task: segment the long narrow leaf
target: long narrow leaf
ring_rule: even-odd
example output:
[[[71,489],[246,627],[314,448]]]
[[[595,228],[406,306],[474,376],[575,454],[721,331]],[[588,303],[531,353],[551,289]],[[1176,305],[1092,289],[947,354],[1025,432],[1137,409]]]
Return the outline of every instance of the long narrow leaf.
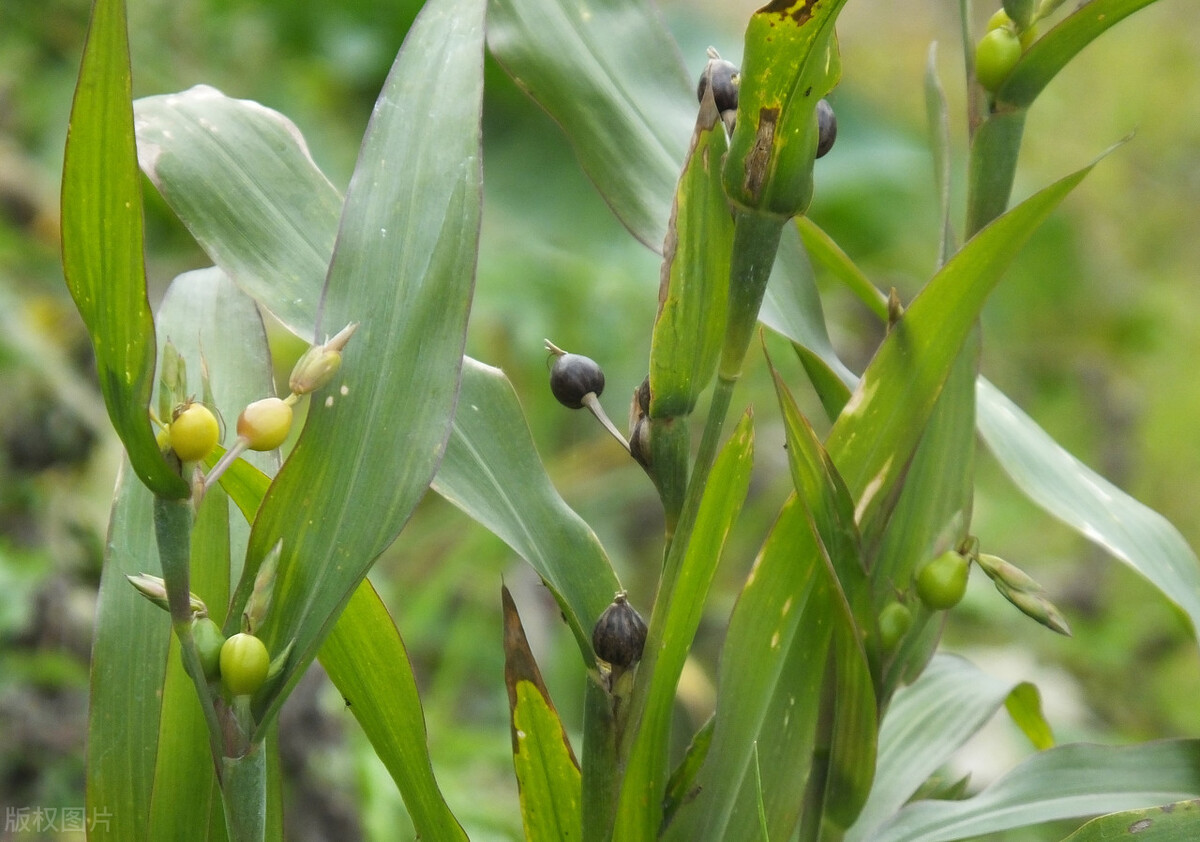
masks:
[[[1200,740],[1175,740],[1120,747],[1074,744],[1038,753],[975,796],[963,801],[917,801],[906,807],[870,837],[873,842],[944,842],[1058,820],[1153,806],[1200,796]]]
[[[798,497],[792,497],[784,507],[768,537],[734,609],[722,652],[712,745],[697,780],[698,795],[679,809],[666,837],[673,840],[758,838],[760,794],[772,838],[788,839],[801,811],[798,795],[806,790],[832,627],[829,614],[830,578],[819,574],[821,547],[811,520]],[[754,773],[756,754],[766,789],[760,793]]]
[[[293,645],[284,681],[295,681],[378,554],[393,540],[428,487],[449,436],[474,275],[481,198],[479,145],[482,74],[483,6],[476,0],[441,0],[426,6],[408,35],[380,96],[351,184],[323,302],[322,329],[332,332],[353,321],[361,323],[337,376],[326,388],[330,399],[312,402],[304,431],[258,512],[235,605],[242,604],[263,557],[282,540],[273,606],[259,633],[274,655]],[[268,722],[283,697],[278,694],[264,717]]]
[[[139,595],[124,577],[144,572],[161,576],[151,514],[152,495],[125,463],[117,480],[94,627],[88,714],[86,798],[89,815],[102,817],[93,831],[93,838],[121,841],[148,838],[148,821],[157,747],[162,689],[171,628],[166,613]]]
[[[420,838],[443,840],[467,839],[466,835],[450,811],[436,783],[430,762],[424,717],[413,671],[404,644],[385,606],[369,581],[363,580],[320,649],[319,656],[323,667],[344,698],[370,741],[374,751],[392,775]]]
[[[880,531],[894,504],[896,487],[917,445],[944,382],[987,297],[1020,246],[1091,169],[1090,165],[1043,189],[972,238],[921,292],[886,338],[829,435],[826,445],[856,501],[856,514],[867,546]]]
[[[620,586],[602,546],[590,527],[566,504],[550,481],[535,448],[512,385],[500,370],[466,358],[463,365],[462,392],[444,457],[432,488],[501,538],[536,570],[555,596],[586,660],[591,663],[591,629]]]
[[[1081,50],[1097,37],[1121,20],[1140,9],[1151,4],[1155,0],[1092,0],[1076,10],[1030,46],[996,93],[997,101],[1019,107],[1028,107],[1051,80]]]
[[[532,842],[568,842],[582,837],[581,786],[580,771],[565,730],[560,720],[530,648],[515,605],[507,588],[502,586],[502,605],[504,621],[505,680],[509,696],[514,763],[520,792],[521,809],[526,839]]]
[[[1137,842],[1191,842],[1195,839],[1200,821],[1200,802],[1190,800],[1153,807],[1110,814],[1090,821],[1062,842],[1102,842],[1136,835]]]
[[[62,248],[65,279],[93,342],[100,385],[110,418],[139,477],[158,494],[178,498],[188,495],[188,486],[171,470],[159,451],[148,415],[155,365],[154,326],[146,292],[141,189],[136,162],[131,99],[131,72],[124,0],[96,0],[70,119],[63,171],[62,206]]]
[[[629,231],[654,251],[662,248],[673,194],[695,114],[694,88],[686,77],[675,46],[656,11],[648,3],[605,0],[585,4],[576,0],[491,0],[488,13],[488,47],[504,68],[565,130],[584,169]]]
[[[321,287],[334,245],[342,199],[312,160],[300,131],[285,116],[251,101],[230,99],[209,86],[197,86],[184,92],[140,99],[135,104],[139,164],[171,207],[215,263],[294,332],[307,340],[313,337]]]
[[[1009,476],[1034,502],[1139,572],[1187,614],[1194,633],[1200,629],[1200,562],[1180,534],[1166,519],[1131,497],[1071,456],[1011,401],[981,377],[976,390],[979,408],[978,426],[982,438]]]
[[[937,655],[915,682],[895,694],[879,732],[879,752],[875,780],[869,799],[857,821],[847,834],[846,842],[873,842],[880,826],[905,804],[927,778],[943,765],[951,755],[992,718],[1019,685],[992,677],[958,656]]]
[[[651,618],[651,627],[662,624],[661,649],[648,648],[639,669],[650,683],[645,696],[644,713],[630,749],[626,775],[620,795],[614,838],[629,839],[651,838],[659,829],[667,780],[667,754],[672,709],[677,683],[703,612],[704,603],[729,532],[747,493],[753,456],[753,432],[750,413],[745,415],[716,459],[700,504],[698,516],[673,591],[657,604],[665,606]]]

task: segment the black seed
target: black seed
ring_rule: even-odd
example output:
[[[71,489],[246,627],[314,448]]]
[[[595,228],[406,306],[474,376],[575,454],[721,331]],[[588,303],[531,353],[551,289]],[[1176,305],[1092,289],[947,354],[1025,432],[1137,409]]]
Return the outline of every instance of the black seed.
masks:
[[[592,392],[598,397],[602,394],[605,383],[604,375],[600,367],[594,360],[581,355],[565,353],[556,358],[550,374],[550,384],[552,392],[558,401],[569,408],[576,409],[581,408],[583,397]]]
[[[719,112],[736,111],[738,104],[739,69],[730,62],[722,59],[710,59],[701,75],[697,89],[698,101],[702,101],[711,76],[713,88],[713,94],[715,103]]]
[[[837,134],[837,126],[835,114],[832,108],[825,99],[820,99],[817,105],[816,112],[818,120],[818,143],[816,157],[819,158],[828,153],[834,144]]]
[[[592,642],[597,656],[614,667],[627,668],[641,659],[647,635],[647,625],[639,613],[628,603],[626,592],[620,591],[615,596],[614,600],[601,616],[593,629]]]

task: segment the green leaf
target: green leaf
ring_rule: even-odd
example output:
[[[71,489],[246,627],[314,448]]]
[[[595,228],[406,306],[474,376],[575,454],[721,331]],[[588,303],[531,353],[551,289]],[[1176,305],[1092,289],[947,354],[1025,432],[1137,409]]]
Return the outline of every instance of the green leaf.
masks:
[[[805,823],[818,828],[824,815],[843,828],[852,823],[865,802],[871,786],[876,756],[876,702],[874,690],[879,678],[879,652],[875,612],[850,495],[814,431],[802,414],[778,373],[772,369],[786,432],[788,460],[796,493],[801,497],[822,551],[818,560],[818,574],[828,578],[829,605],[813,607],[828,612],[832,626],[832,646],[820,703],[820,718],[805,807]],[[768,779],[774,781],[778,768],[767,767]]]
[[[1200,802],[1189,800],[1153,807],[1110,814],[1090,821],[1062,842],[1104,842],[1108,840],[1136,837],[1136,842],[1190,842],[1195,839],[1200,817]]]
[[[128,451],[132,467],[145,484],[158,494],[179,499],[188,495],[189,487],[167,464],[158,448],[148,414],[155,367],[155,334],[145,281],[141,187],[136,164],[131,99],[131,72],[124,0],[96,0],[70,118],[63,171],[61,234],[65,280],[92,340],[101,390],[111,422]]]
[[[948,108],[946,97],[937,68],[937,42],[932,42],[929,48],[924,79],[926,118],[929,131],[934,167],[935,185],[938,196],[942,227],[938,256],[938,266],[944,264],[957,248],[956,237],[951,216],[952,165]]]
[[[1140,9],[1151,4],[1155,0],[1093,0],[1080,6],[1052,29],[1034,41],[996,92],[996,100],[1005,106],[1028,107],[1049,82],[1079,52],[1093,40],[1121,20]]]
[[[871,546],[895,504],[895,491],[924,430],[943,385],[987,297],[1018,250],[1038,226],[1091,169],[1091,165],[1043,189],[976,235],[933,277],[889,333],[827,438],[827,447],[856,501],[856,515],[866,546]]]
[[[1186,613],[1194,633],[1200,630],[1200,562],[1181,535],[1165,518],[1131,497],[1071,456],[1015,405],[984,379],[979,380],[977,388],[979,411],[978,428],[985,443],[1019,488],[1034,502],[1118,558],[1149,580]]]
[[[1035,685],[1026,682],[1015,686],[1005,701],[1005,706],[1014,722],[1026,735],[1037,750],[1045,750],[1053,747],[1055,742],[1052,730],[1042,711],[1040,694]]]
[[[332,255],[342,201],[338,193],[313,162],[298,128],[282,114],[250,101],[232,99],[203,84],[183,92],[140,99],[134,105],[140,166],[211,259],[298,336],[312,340],[322,284]]]
[[[89,814],[104,817],[92,832],[92,837],[123,841],[148,838],[151,791],[154,777],[165,667],[171,630],[168,615],[138,594],[124,576],[143,572],[161,576],[151,514],[152,495],[124,463],[118,477],[94,622],[87,743],[86,804]]]
[[[282,541],[273,607],[259,633],[274,655],[293,645],[284,683],[296,681],[377,555],[393,541],[431,481],[449,435],[474,274],[480,207],[480,114],[482,91],[483,7],[477,0],[442,0],[426,6],[407,36],[378,101],[348,194],[323,302],[322,329],[335,330],[354,320],[360,324],[336,378],[311,402],[306,427],[259,509],[234,604],[243,606],[262,558]],[[273,696],[261,721],[269,722],[286,693]]]
[[[651,419],[674,418],[690,415],[698,397],[713,377],[724,334],[728,299],[729,268],[734,226],[721,183],[720,164],[727,148],[725,129],[709,89],[706,93],[676,194],[664,249],[658,313],[654,327],[650,357]]]
[[[772,838],[789,839],[802,807],[797,794],[804,792],[809,775],[831,636],[831,577],[820,574],[822,550],[812,521],[799,497],[791,497],[782,510],[759,555],[732,614],[722,652],[712,745],[697,780],[699,793],[693,801],[680,807],[667,835],[667,839],[759,839],[759,796],[754,773],[755,745],[765,788],[762,798]]]
[[[775,0],[752,14],[746,30],[737,119],[724,169],[725,191],[736,206],[784,217],[802,214],[807,208],[813,193],[813,168],[818,136],[815,106],[839,81],[841,69],[834,24],[845,0],[817,4],[809,0]]]
[[[655,603],[648,641],[662,640],[661,649],[648,644],[638,674],[650,682],[642,698],[643,710],[631,709],[630,722],[641,722],[629,749],[626,773],[620,796],[614,838],[629,839],[653,838],[662,820],[662,801],[667,779],[667,752],[675,689],[703,613],[706,597],[722,553],[722,549],[747,493],[753,458],[753,432],[750,413],[745,414],[714,463],[674,587]]]
[[[711,743],[716,716],[711,716],[693,737],[682,759],[669,778],[664,799],[664,825],[670,825],[677,810],[697,794],[696,779],[706,760]]]
[[[1118,747],[1078,744],[1067,745],[1034,755],[974,797],[961,801],[920,801],[909,804],[870,837],[875,842],[944,842],[1058,820],[1131,809],[1144,808],[1200,796],[1200,740],[1173,740]]]
[[[879,749],[876,776],[870,796],[860,816],[846,836],[847,842],[874,842],[878,837],[879,827],[890,819],[928,779],[1015,694],[1028,692],[1020,689],[1031,685],[1000,680],[983,672],[966,660],[956,656],[941,654],[936,656],[913,684],[896,692],[879,731]]]
[[[583,5],[563,0],[491,0],[488,11],[488,44],[492,53],[513,79],[563,127],[583,168],[632,234],[656,252],[661,249],[666,232],[672,197],[695,113],[694,87],[686,77],[677,49],[656,10],[649,3],[608,0]]]
[[[538,572],[555,597],[587,663],[592,664],[591,633],[596,621],[621,586],[599,541],[588,525],[568,506],[551,483],[537,453],[513,387],[501,370],[464,358],[462,390],[446,452],[433,483],[433,489],[502,539]]]
[[[467,839],[466,835],[450,811],[436,783],[430,761],[424,717],[413,671],[404,645],[392,619],[370,582],[363,580],[319,651],[321,663],[366,734],[373,748],[394,779],[419,836],[438,840]]]
[[[975,444],[975,413],[974,386],[979,364],[980,331],[972,330],[942,389],[921,440],[908,467],[889,527],[880,538],[871,564],[875,604],[881,607],[894,598],[897,590],[910,592],[914,572],[925,562],[966,537],[973,505]],[[943,616],[930,613],[917,603],[916,623],[886,667],[880,696],[882,709],[898,685],[913,680],[931,657],[939,639]]]
[[[507,588],[502,586],[504,624],[505,680],[509,695],[513,751],[526,839],[535,842],[580,839],[582,835],[581,790],[580,771],[566,734],[529,646],[514,603]]]

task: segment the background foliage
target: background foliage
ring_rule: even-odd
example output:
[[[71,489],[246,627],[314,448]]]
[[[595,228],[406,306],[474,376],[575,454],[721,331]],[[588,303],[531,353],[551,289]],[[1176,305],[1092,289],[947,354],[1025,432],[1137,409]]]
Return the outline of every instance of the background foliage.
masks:
[[[984,312],[984,372],[1075,454],[1176,524],[1192,546],[1200,546],[1196,379],[1200,182],[1200,50],[1186,4],[1163,2],[1141,11],[1086,50],[1050,87],[1029,114],[1016,198],[1078,166],[1133,129],[1135,139],[1102,163],[1026,248]],[[0,353],[5,459],[0,468],[0,804],[82,805],[82,747],[90,618],[117,449],[102,413],[82,331],[61,285],[55,226],[63,131],[87,15],[87,3],[6,1],[0,11]],[[618,416],[644,371],[656,301],[658,260],[628,237],[587,183],[556,127],[491,66],[485,118],[485,217],[468,353],[504,369],[521,397],[537,444],[562,494],[596,529],[632,593],[651,588],[661,527],[653,490],[643,474],[595,426],[557,406],[548,394],[542,337],[597,358],[607,370],[609,411]],[[1020,563],[1045,585],[1071,622],[1076,637],[1060,641],[979,592],[951,616],[946,643],[994,673],[1038,682],[1058,738],[1116,742],[1195,734],[1200,673],[1185,624],[1148,586],[1022,500],[985,456],[980,459],[975,529],[993,551]],[[579,722],[579,692],[553,605],[508,549],[432,495],[372,576],[404,636],[422,686],[434,760],[447,799],[474,839],[515,838],[519,832],[507,732],[496,585],[503,574],[521,606],[525,626],[565,722]],[[400,2],[373,9],[319,3],[136,3],[130,7],[136,96],[173,91],[204,82],[279,109],[298,123],[323,170],[345,186],[372,103],[417,4]],[[943,3],[893,5],[855,0],[839,19],[844,78],[833,96],[840,128],[837,150],[818,164],[812,217],[874,278],[910,297],[936,260],[937,209],[926,142],[921,79],[929,40],[940,40],[940,65],[957,121],[963,101],[955,10]],[[405,820],[395,790],[336,695],[314,674],[284,711],[304,723],[305,739],[284,747],[290,829],[323,838],[342,832],[392,839]],[[697,649],[710,657],[688,665],[681,688],[688,714],[698,723],[711,703],[720,626],[788,477],[783,453],[762,446],[751,493],[718,580]],[[755,5],[670,2],[661,8],[696,74],[710,43],[736,62],[745,20]],[[147,197],[150,279],[158,285],[205,260],[150,188]],[[859,371],[878,341],[875,324],[842,289],[831,287],[824,301],[843,357]],[[963,762],[977,784],[1001,773],[1028,747],[1002,727]],[[753,357],[737,402],[768,405],[775,399],[761,357]],[[759,430],[759,441],[782,440],[782,430]],[[954,138],[961,162],[964,131],[958,121]]]

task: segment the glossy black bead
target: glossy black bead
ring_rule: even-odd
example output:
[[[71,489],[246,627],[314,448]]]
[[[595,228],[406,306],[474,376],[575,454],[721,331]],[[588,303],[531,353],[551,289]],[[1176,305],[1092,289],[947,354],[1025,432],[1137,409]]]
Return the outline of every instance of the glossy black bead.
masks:
[[[739,69],[730,62],[722,59],[710,59],[699,80],[697,91],[698,101],[703,101],[704,94],[711,77],[714,101],[719,112],[736,111],[738,103]]]
[[[600,366],[593,360],[579,354],[563,353],[556,358],[550,373],[550,384],[552,392],[558,401],[569,408],[578,409],[583,406],[583,398],[589,393],[594,393],[598,398],[604,390],[605,378]]]
[[[818,142],[816,157],[821,158],[830,151],[836,139],[837,133],[837,123],[833,109],[825,99],[820,99],[817,105],[816,112],[818,120]]]

